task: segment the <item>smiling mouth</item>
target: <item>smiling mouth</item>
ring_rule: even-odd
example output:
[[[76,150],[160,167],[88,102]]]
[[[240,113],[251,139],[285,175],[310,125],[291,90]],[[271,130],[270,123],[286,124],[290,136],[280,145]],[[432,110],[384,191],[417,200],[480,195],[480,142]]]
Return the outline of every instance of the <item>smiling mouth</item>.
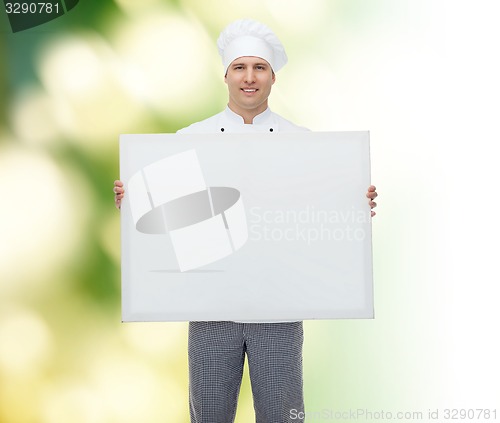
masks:
[[[250,89],[242,88],[241,90],[246,93],[253,93],[257,92],[257,89]]]

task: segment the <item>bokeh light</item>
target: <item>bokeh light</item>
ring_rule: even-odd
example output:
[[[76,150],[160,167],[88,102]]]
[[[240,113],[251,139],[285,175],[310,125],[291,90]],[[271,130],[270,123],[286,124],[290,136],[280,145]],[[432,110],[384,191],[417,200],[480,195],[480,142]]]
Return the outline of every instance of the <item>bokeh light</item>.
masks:
[[[140,104],[126,90],[120,77],[120,62],[106,41],[97,34],[88,32],[80,34],[72,34],[64,38],[58,38],[48,43],[39,60],[40,77],[44,86],[53,102],[52,106],[61,133],[79,142],[82,146],[95,150],[113,151],[117,144],[116,136],[118,132],[130,130],[141,121],[144,111]]]
[[[16,139],[22,140],[27,144],[47,146],[57,141],[59,132],[57,120],[55,115],[54,102],[46,92],[36,87],[24,87],[11,107],[13,131]],[[30,121],[30,125],[25,124]]]
[[[8,308],[3,310],[0,316],[0,339],[2,343],[2,347],[0,350],[0,367],[3,373],[14,375],[29,375],[36,374],[49,358],[53,347],[52,342],[52,337],[49,328],[45,322],[31,310],[13,310]]]
[[[74,189],[85,192],[85,188],[74,182],[71,173],[62,168],[46,152],[15,146],[0,146],[0,190],[3,196],[3,206],[0,212],[0,231],[2,238],[0,245],[0,291],[4,296],[9,292],[22,292],[27,289],[34,289],[39,292],[38,285],[43,283],[45,288],[55,269],[70,258],[77,250],[80,239],[85,229],[85,214],[74,202],[70,201]]]
[[[215,75],[214,69],[217,62],[216,50],[204,32],[202,27],[174,12],[160,8],[155,8],[147,14],[143,13],[117,30],[113,42],[122,60],[122,65],[130,77],[126,86],[137,98],[173,120],[182,118],[188,112],[204,110],[210,104],[210,98],[216,94],[213,83]]]

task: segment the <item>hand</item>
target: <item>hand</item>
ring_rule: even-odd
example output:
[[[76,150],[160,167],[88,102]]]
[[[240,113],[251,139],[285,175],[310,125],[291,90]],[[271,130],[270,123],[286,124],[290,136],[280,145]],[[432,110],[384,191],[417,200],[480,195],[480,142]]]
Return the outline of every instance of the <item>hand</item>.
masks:
[[[378,204],[374,201],[373,201],[378,195],[376,191],[376,187],[372,185],[368,188],[367,194],[366,192],[366,197],[370,199],[369,202],[369,204],[371,208],[371,215],[372,217],[376,215],[376,212],[374,211],[373,210],[377,205]]]
[[[115,193],[114,202],[115,200],[115,205],[119,210],[121,207],[121,202],[124,196],[125,191],[123,187],[123,182],[119,180],[115,180],[114,182],[114,186],[113,191]]]

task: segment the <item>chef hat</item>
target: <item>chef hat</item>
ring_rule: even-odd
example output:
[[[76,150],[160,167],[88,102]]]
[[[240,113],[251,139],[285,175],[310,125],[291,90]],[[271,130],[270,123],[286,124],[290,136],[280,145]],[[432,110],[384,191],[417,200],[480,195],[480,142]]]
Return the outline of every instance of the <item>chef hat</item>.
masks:
[[[217,41],[217,46],[222,59],[225,71],[234,60],[240,57],[247,56],[253,56],[265,59],[271,66],[275,73],[286,64],[288,59],[284,48],[281,42],[269,27],[259,22],[249,19],[244,19],[231,22],[221,33]]]

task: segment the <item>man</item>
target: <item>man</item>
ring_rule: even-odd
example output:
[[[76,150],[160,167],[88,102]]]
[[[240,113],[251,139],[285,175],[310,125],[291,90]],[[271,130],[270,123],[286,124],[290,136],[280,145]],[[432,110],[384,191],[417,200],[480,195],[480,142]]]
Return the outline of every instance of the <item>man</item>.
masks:
[[[259,323],[237,322],[190,322],[189,331],[190,414],[192,423],[229,423],[234,421],[245,356],[247,356],[257,423],[303,422],[303,419],[295,419],[304,411],[302,381],[302,351],[303,335],[302,322],[281,322]],[[233,22],[220,35],[217,43],[224,67],[229,99],[227,108],[219,114],[180,130],[179,133],[293,132],[308,130],[292,123],[271,111],[268,106],[268,98],[276,78],[276,72],[286,64],[287,57],[281,42],[267,26],[252,20],[247,19]],[[124,195],[123,182],[115,181],[115,204],[119,209]],[[376,205],[374,201],[377,195],[375,187],[370,186],[366,195],[372,210]]]

